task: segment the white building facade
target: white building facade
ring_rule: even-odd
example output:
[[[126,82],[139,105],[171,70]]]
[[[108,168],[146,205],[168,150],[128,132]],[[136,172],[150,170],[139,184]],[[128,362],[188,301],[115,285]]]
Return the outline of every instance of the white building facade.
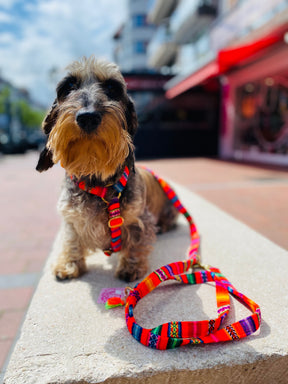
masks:
[[[148,66],[147,61],[147,47],[155,31],[155,26],[147,22],[147,12],[149,0],[127,0],[127,20],[114,35],[115,46],[114,53],[114,58],[123,72],[140,72],[147,71]]]

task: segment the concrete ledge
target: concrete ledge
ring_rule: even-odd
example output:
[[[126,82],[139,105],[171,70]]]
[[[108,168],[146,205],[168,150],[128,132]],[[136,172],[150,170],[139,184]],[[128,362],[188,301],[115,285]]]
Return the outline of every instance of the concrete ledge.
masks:
[[[50,271],[51,255],[37,289],[26,317],[19,340],[12,355],[4,380],[4,384],[101,383],[196,383],[234,383],[256,384],[287,383],[288,367],[288,334],[287,330],[288,308],[288,253],[196,195],[179,186],[175,187],[182,201],[194,217],[202,237],[202,254],[203,262],[219,267],[238,289],[260,305],[263,319],[260,332],[240,341],[211,345],[186,347],[165,351],[152,350],[143,346],[133,339],[126,327],[123,308],[106,311],[102,305],[97,303],[98,296],[102,288],[127,286],[113,277],[113,269],[116,264],[116,256],[108,258],[101,254],[94,254],[89,261],[89,272],[80,279],[62,283],[56,281]],[[178,320],[200,320],[216,316],[216,304],[214,288],[207,284],[195,287],[169,284],[157,289],[141,301],[134,312],[141,326],[151,327],[167,321]],[[159,237],[151,258],[151,270],[173,261],[183,260],[189,242],[188,229],[185,219],[181,218],[177,230]],[[232,311],[227,321],[232,322],[248,315],[249,311],[232,298]]]

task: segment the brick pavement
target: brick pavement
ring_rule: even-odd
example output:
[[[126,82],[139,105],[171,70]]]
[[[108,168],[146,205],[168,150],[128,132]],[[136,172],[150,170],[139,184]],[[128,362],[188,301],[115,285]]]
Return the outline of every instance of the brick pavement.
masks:
[[[2,368],[10,351],[31,299],[32,295],[56,233],[60,222],[56,212],[56,204],[63,172],[57,165],[52,172],[47,172],[45,176],[34,171],[37,159],[36,153],[30,153],[23,156],[5,156],[0,157],[1,188],[0,193],[0,264],[0,368]]]
[[[0,240],[0,368],[4,366],[24,316],[44,264],[49,252],[60,222],[56,212],[56,204],[64,171],[58,166],[42,175],[34,171],[37,158],[37,154],[32,152],[22,156],[12,156],[0,157],[1,188],[0,193]],[[288,250],[288,206],[287,202],[288,190],[288,172],[284,170],[262,167],[251,166],[208,159],[169,159],[165,160],[146,161],[145,164],[152,168],[162,176],[181,184],[194,191],[253,228]]]

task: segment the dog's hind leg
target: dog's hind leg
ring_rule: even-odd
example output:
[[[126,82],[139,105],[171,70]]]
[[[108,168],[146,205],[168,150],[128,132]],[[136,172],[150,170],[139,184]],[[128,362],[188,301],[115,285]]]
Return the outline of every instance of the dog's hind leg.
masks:
[[[179,213],[172,203],[167,199],[167,201],[162,208],[157,223],[157,233],[164,233],[176,227],[176,224]]]
[[[72,278],[75,278],[86,272],[86,268],[85,257],[86,252],[81,244],[80,239],[71,223],[63,222],[60,232],[60,242],[59,251],[57,248],[58,257],[55,264],[53,266],[53,271],[56,277],[61,280]]]
[[[169,200],[160,184],[150,171],[142,168],[137,168],[143,180],[146,187],[146,204],[148,209],[155,218],[156,228],[157,233],[163,233],[168,231],[176,226],[177,217],[179,213],[170,200]]]
[[[119,255],[119,260],[115,275],[122,280],[129,282],[134,281],[142,277],[147,273],[148,267],[149,255],[153,247],[152,246],[156,239],[156,235],[155,234],[156,230],[152,216],[146,209],[143,215],[137,221],[123,229],[122,244],[122,249]]]

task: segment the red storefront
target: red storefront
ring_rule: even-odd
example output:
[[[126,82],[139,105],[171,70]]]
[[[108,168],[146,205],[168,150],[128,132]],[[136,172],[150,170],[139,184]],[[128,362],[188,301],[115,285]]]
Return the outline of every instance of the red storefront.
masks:
[[[258,35],[254,39],[235,47],[220,51],[216,60],[208,64],[204,67],[167,91],[166,96],[172,98],[199,84],[206,84],[218,78],[221,89],[221,114],[219,136],[219,157],[276,164],[288,165],[288,33],[288,25],[283,25],[267,32]]]

